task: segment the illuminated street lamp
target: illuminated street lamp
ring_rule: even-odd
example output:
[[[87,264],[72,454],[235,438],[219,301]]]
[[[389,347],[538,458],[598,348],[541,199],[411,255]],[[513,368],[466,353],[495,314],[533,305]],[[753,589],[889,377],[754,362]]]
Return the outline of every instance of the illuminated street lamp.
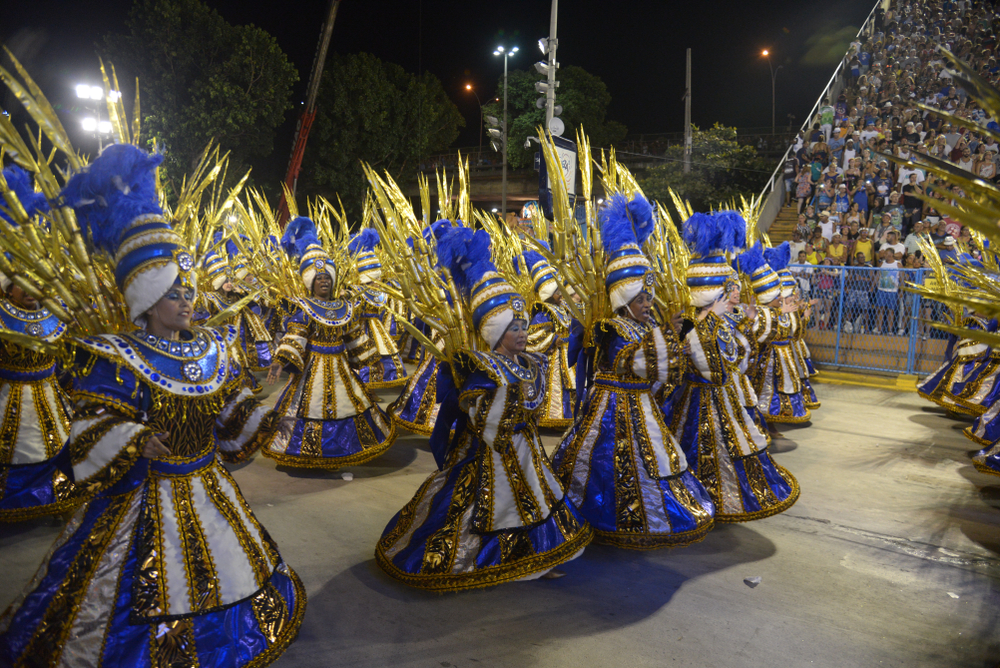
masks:
[[[496,47],[493,56],[503,56],[504,60],[504,80],[503,103],[504,108],[502,129],[502,158],[503,162],[502,169],[502,216],[506,221],[507,187],[507,125],[508,121],[507,108],[508,72],[508,59],[519,50],[517,45],[507,51],[503,45]]]
[[[103,150],[103,137],[111,135],[113,130],[111,122],[101,120],[101,102],[104,98],[104,87],[85,84],[79,84],[74,87],[78,99],[92,101],[97,118],[83,118],[81,124],[84,131],[94,133],[99,143],[99,150]],[[113,103],[117,102],[121,96],[120,91],[112,90],[108,92],[108,99]]]

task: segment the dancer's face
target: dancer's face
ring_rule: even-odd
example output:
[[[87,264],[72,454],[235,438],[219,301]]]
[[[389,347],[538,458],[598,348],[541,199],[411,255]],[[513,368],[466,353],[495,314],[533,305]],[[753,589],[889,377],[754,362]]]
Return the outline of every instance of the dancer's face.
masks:
[[[510,354],[517,354],[522,352],[526,349],[528,325],[526,321],[522,319],[515,319],[508,327],[503,336],[498,344],[497,349]]]
[[[11,285],[8,291],[8,298],[17,306],[26,310],[35,310],[38,306],[38,302],[33,297],[29,295],[22,289],[15,285]]]
[[[149,329],[153,331],[179,332],[190,328],[195,298],[195,289],[179,286],[173,286],[147,313]]]
[[[327,272],[323,271],[316,274],[313,284],[313,296],[323,299],[329,299],[332,291],[332,280]]]
[[[628,305],[628,311],[632,319],[642,322],[649,322],[652,303],[652,296],[645,292],[640,292]]]

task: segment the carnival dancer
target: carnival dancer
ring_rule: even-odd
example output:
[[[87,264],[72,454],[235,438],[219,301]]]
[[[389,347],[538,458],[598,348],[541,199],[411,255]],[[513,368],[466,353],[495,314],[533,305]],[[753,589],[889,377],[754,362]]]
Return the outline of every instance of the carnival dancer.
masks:
[[[811,420],[811,414],[804,401],[801,382],[791,342],[798,318],[795,296],[797,281],[785,270],[789,257],[789,245],[785,242],[777,247],[764,249],[766,263],[780,276],[781,296],[769,305],[763,308],[756,324],[756,335],[762,350],[754,385],[758,398],[758,407],[764,419],[770,426],[774,423],[803,423]]]
[[[210,317],[231,308],[247,297],[247,291],[259,288],[257,279],[250,274],[246,259],[241,251],[232,240],[225,240],[224,248],[207,253],[203,261],[205,270],[211,282],[211,291],[204,292],[202,302],[206,308],[205,317]],[[267,310],[260,300],[255,299],[240,306],[230,317],[228,322],[234,324],[240,333],[240,345],[246,361],[246,383],[256,394],[263,389],[254,374],[269,370],[272,363],[272,334],[268,331]]]
[[[734,332],[740,353],[736,386],[744,408],[770,444],[771,436],[767,424],[757,406],[758,400],[753,382],[760,359],[761,345],[755,333],[758,318],[764,317],[762,308],[754,308],[755,318],[748,315],[747,305],[768,304],[780,297],[781,279],[764,260],[762,245],[758,242],[736,257],[731,264],[744,286],[743,292],[746,296],[747,304],[741,304],[741,293],[731,291],[729,300],[731,308],[725,315],[735,327]]]
[[[79,502],[71,496],[69,450],[66,444],[69,433],[71,409],[59,379],[60,367],[52,354],[33,350],[8,340],[0,340],[0,485],[0,522],[19,521],[63,512]],[[0,272],[0,327],[16,334],[48,344],[56,344],[66,332],[66,326],[7,276]],[[0,175],[9,191],[18,198],[24,211],[17,214],[0,209],[0,217],[12,225],[34,225],[33,216],[49,209],[45,195],[34,192],[30,175],[18,166],[10,166]]]
[[[0,617],[0,665],[154,666],[264,666],[276,659],[296,636],[306,606],[305,590],[295,573],[284,563],[272,539],[256,518],[220,459],[244,460],[268,433],[291,427],[258,404],[241,384],[243,362],[236,327],[190,328],[195,299],[195,261],[166,221],[158,205],[153,172],[162,158],[125,143],[106,148],[89,168],[74,175],[62,192],[67,203],[74,206],[86,239],[113,258],[117,284],[135,329],[78,339],[73,396],[76,408],[69,441],[77,492],[87,501],[72,517],[24,594]]]
[[[918,393],[923,397],[954,413],[964,414],[978,417],[987,411],[1000,394],[1000,386],[997,382],[1000,371],[1000,351],[974,338],[962,337],[951,342],[944,361],[940,367],[918,386]],[[996,333],[997,321],[972,311],[967,311],[960,326],[966,330]]]
[[[741,522],[759,519],[782,512],[793,505],[799,496],[799,487],[794,477],[771,459],[766,438],[744,407],[739,384],[741,347],[738,341],[738,328],[726,314],[732,309],[729,299],[741,289],[725,253],[743,245],[738,228],[745,229],[745,221],[736,213],[724,211],[709,215],[695,213],[685,224],[685,239],[694,241],[693,252],[697,254],[688,267],[687,280],[693,306],[697,309],[695,318],[685,322],[684,349],[691,363],[680,390],[673,398],[670,430],[683,449],[690,467],[714,501],[716,522]],[[756,308],[750,305],[739,325],[744,336],[751,334]]]
[[[431,442],[439,468],[423,483],[411,501],[389,522],[376,548],[376,562],[391,577],[412,586],[441,591],[452,591],[554,575],[553,568],[579,555],[592,538],[592,531],[565,493],[548,460],[539,437],[536,418],[544,393],[546,357],[525,352],[528,335],[526,302],[497,271],[490,257],[490,235],[456,226],[439,240],[437,251],[442,266],[448,269],[465,303],[477,334],[486,342],[489,351],[469,350],[457,352],[450,365],[441,365],[438,389],[444,405]],[[434,317],[428,312],[419,314],[425,320]]]
[[[539,426],[564,429],[573,423],[573,408],[576,392],[575,377],[568,359],[568,344],[572,318],[566,307],[562,305],[554,269],[538,251],[526,250],[518,261],[522,262],[532,282],[538,300],[535,304],[529,328],[528,351],[543,354],[548,358],[546,386],[542,412],[539,416]]]
[[[293,467],[333,469],[370,461],[387,450],[396,438],[395,427],[353,368],[371,366],[378,352],[369,343],[357,311],[350,300],[333,296],[338,293],[336,269],[320,242],[313,221],[299,216],[288,224],[281,245],[295,263],[309,297],[289,298],[287,307],[294,312],[285,321],[285,334],[277,348],[269,379],[274,382],[285,368],[292,374],[274,405],[281,415],[294,418],[295,426],[290,438],[277,435],[263,450],[263,454],[279,463]]]
[[[671,376],[681,374],[684,362],[673,330],[650,324],[654,277],[641,247],[653,229],[652,208],[640,193],[629,202],[622,193],[613,195],[601,211],[601,240],[608,259],[604,280],[613,316],[596,322],[592,333],[596,355],[593,364],[596,374],[577,419],[560,444],[552,460],[570,498],[595,529],[597,541],[631,549],[648,549],[689,544],[703,538],[713,526],[714,504],[689,467],[683,452],[665,425],[664,415],[652,395],[653,383],[673,383]],[[576,364],[592,364],[581,355]]]
[[[441,405],[437,390],[438,366],[438,356],[420,345],[417,367],[408,377],[407,383],[400,395],[388,408],[387,412],[395,423],[413,432],[429,435],[433,432],[434,427]],[[437,240],[453,226],[449,220],[441,220],[422,231],[425,243],[431,243],[431,234]],[[442,344],[442,337],[418,318],[414,318],[412,324],[414,328],[423,333],[440,352]],[[411,253],[413,249],[413,238],[411,237],[406,240]],[[405,328],[401,327],[416,342],[416,338],[411,336]]]
[[[368,355],[362,351],[351,352],[356,355],[366,357],[365,361],[353,367],[368,390],[401,386],[406,383],[407,374],[391,331],[396,329],[395,318],[389,309],[388,295],[370,284],[382,278],[382,265],[374,249],[380,242],[378,232],[368,227],[355,235],[348,244],[348,250],[355,258],[355,262],[361,285],[355,286],[353,296],[355,315],[364,331],[366,344],[375,354]]]
[[[812,411],[821,407],[821,403],[818,399],[810,379],[818,374],[812,362],[811,353],[805,339],[805,334],[812,316],[813,303],[801,301],[801,292],[798,293],[800,300],[797,312],[791,345],[793,354],[795,358],[802,389],[804,406]]]

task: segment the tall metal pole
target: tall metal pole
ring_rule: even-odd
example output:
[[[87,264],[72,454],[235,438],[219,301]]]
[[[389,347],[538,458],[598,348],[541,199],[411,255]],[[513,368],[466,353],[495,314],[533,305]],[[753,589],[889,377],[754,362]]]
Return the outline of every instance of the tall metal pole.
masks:
[[[684,156],[683,173],[689,173],[691,168],[692,147],[693,141],[691,126],[691,95],[692,77],[691,73],[692,53],[690,47],[686,51],[686,75],[685,104],[685,122]]]
[[[502,161],[503,159],[502,172],[502,216],[506,223],[507,203],[507,176],[508,136],[507,94],[508,74],[507,64],[509,52],[505,51],[503,54],[504,58],[504,90],[503,95],[504,99]]]
[[[775,72],[772,65],[769,56],[767,59],[771,73],[772,87],[772,136],[775,132]]]
[[[556,52],[558,43],[557,32],[558,0],[552,0],[551,4],[550,25],[550,33],[548,43],[548,66],[547,78],[548,88],[546,94],[546,116],[545,127],[547,131],[554,116],[554,112],[556,92]]]

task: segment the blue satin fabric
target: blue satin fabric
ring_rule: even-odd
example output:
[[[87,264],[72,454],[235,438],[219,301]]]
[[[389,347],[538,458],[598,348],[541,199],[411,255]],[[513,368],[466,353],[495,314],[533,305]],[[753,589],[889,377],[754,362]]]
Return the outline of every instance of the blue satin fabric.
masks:
[[[372,417],[372,412],[380,409],[376,406],[372,406],[362,414],[337,420],[317,420],[297,419],[285,454],[296,456],[301,456],[302,436],[307,423],[312,422],[318,422],[322,424],[322,435],[321,439],[322,457],[328,459],[335,459],[356,454],[364,450],[357,426],[359,420],[364,421],[375,435],[377,443],[383,443],[388,436],[376,424]],[[370,446],[375,444],[364,444]]]
[[[57,501],[53,487],[53,477],[57,471],[61,471],[69,480],[73,480],[72,467],[68,445],[64,445],[54,457],[40,462],[17,465],[0,465],[0,511],[26,510],[52,504]]]
[[[379,360],[370,365],[357,370],[357,374],[361,381],[366,384],[373,382],[388,382],[398,380],[406,377],[407,375],[405,368],[401,363],[397,363],[396,356],[381,356]],[[382,368],[382,378],[373,380],[371,374],[372,366],[378,365]]]
[[[922,393],[928,395],[934,395],[942,389],[941,385],[950,374],[954,361],[949,359],[951,356],[945,355],[949,361],[941,365],[936,372],[926,378],[923,382],[918,385],[918,390]]]
[[[79,551],[88,544],[88,539],[94,524],[107,508],[109,504],[107,496],[99,496],[90,503],[78,529],[52,556],[47,565],[46,572],[38,586],[27,595],[13,617],[6,633],[0,634],[0,665],[6,666],[13,665],[31,640],[43,618],[46,610],[54,595],[59,589]]]
[[[818,399],[810,381],[805,378],[801,378],[800,381],[802,388],[803,397],[811,403],[818,403]]]
[[[47,368],[35,371],[21,371],[0,367],[0,380],[4,380],[12,382],[29,382],[42,380],[50,377],[56,372],[56,363],[54,360]]]
[[[448,521],[454,511],[452,507],[455,485],[467,466],[476,466],[476,459],[479,448],[487,447],[477,440],[470,447],[466,456],[451,466],[446,473],[446,482],[434,497],[426,519],[415,530],[408,544],[392,558],[392,563],[406,573],[416,574],[421,572],[428,542]],[[554,517],[551,513],[547,519],[528,527],[479,534],[479,547],[475,561],[477,570],[501,564],[501,537],[516,532],[527,532],[535,554],[544,554],[564,544],[565,539]],[[583,518],[567,498],[563,503],[579,524],[583,524]],[[399,520],[399,512],[384,529],[383,536],[391,532]]]
[[[788,395],[792,410],[791,417],[803,417],[808,413],[808,409],[805,407],[803,397],[801,392],[792,395]],[[781,400],[782,393],[775,391],[772,396],[769,406],[768,412],[765,416],[765,420],[769,416],[777,416],[790,417],[782,413]]]
[[[400,407],[394,410],[394,414],[401,420],[412,423],[417,422],[417,415],[424,400],[428,385],[438,372],[438,362],[432,357],[427,366],[422,369],[417,377],[411,380],[411,384],[407,386],[408,395]],[[432,407],[436,397],[430,398]]]
[[[450,366],[446,363],[438,364],[437,391],[441,405],[429,444],[439,470],[443,469],[449,452],[453,443],[451,429],[455,428],[455,438],[465,430],[468,415],[460,409],[458,398],[458,391],[455,386]]]
[[[986,467],[1000,475],[1000,455],[995,454],[984,458],[981,463]],[[977,453],[977,456],[985,455],[993,446],[988,446]]]

